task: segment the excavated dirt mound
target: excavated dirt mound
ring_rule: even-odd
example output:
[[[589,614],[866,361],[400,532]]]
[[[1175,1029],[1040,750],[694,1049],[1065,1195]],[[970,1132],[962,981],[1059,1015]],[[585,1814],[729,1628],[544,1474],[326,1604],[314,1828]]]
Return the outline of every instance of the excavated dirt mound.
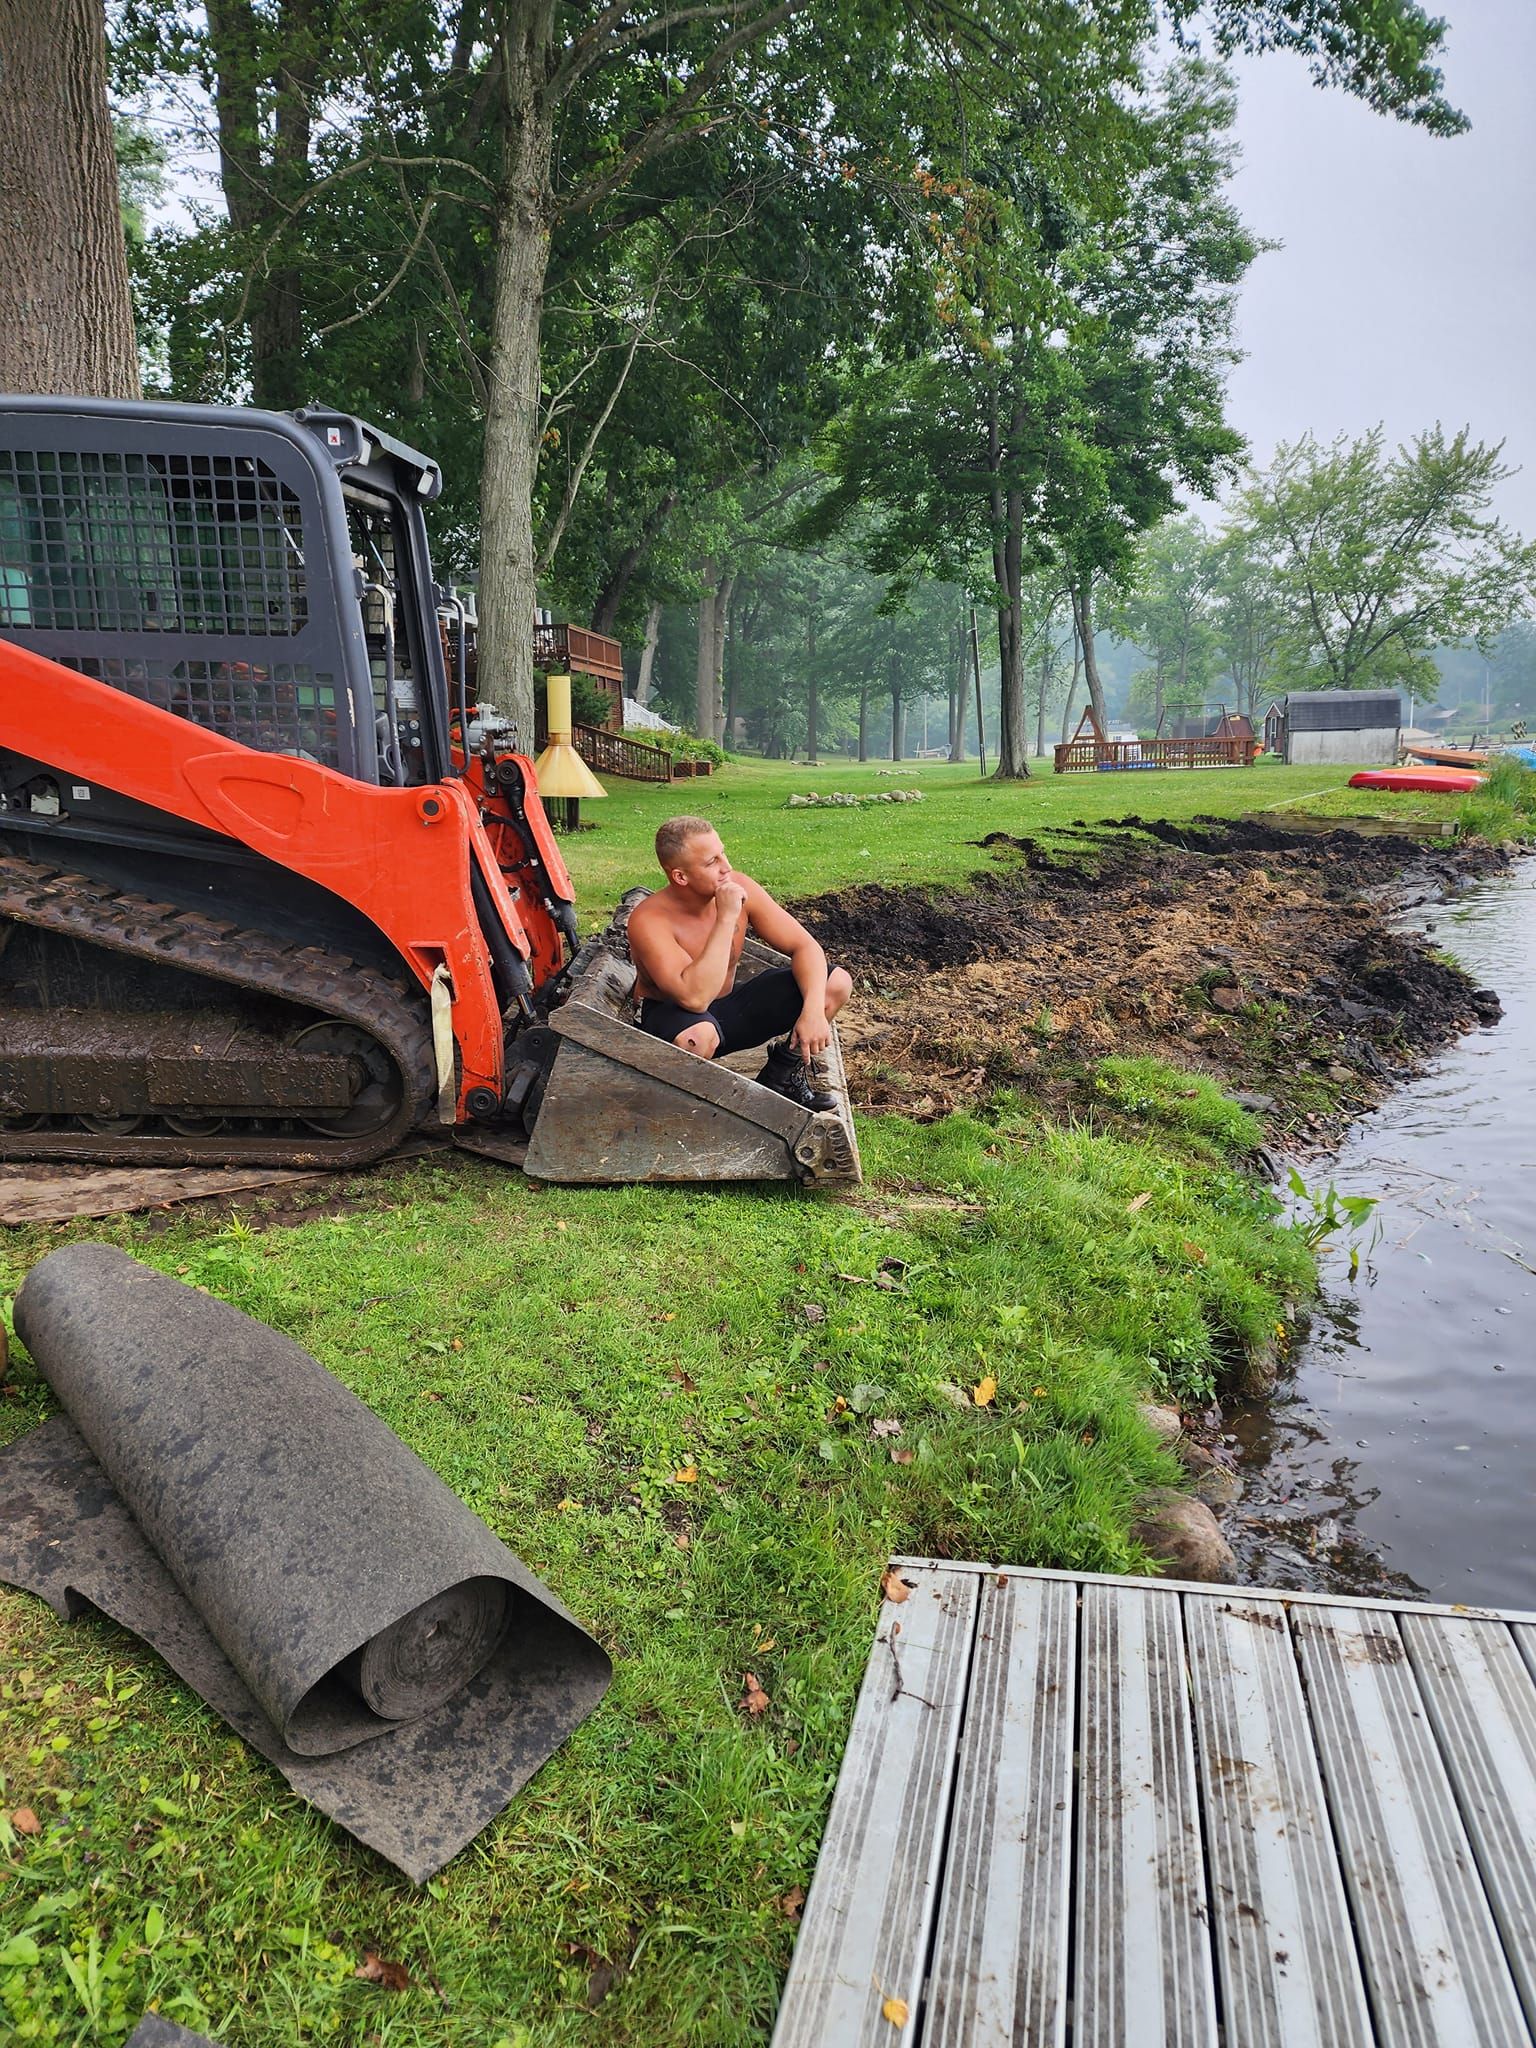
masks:
[[[1280,1127],[1358,1111],[1450,1037],[1499,1016],[1498,998],[1434,955],[1429,943],[1391,930],[1392,912],[1445,897],[1507,859],[1500,851],[1351,833],[1297,834],[1266,825],[1204,821],[1177,827],[1128,817],[1063,844],[993,834],[979,843],[996,863],[954,892],[862,885],[798,903],[796,910],[858,983],[843,1033],[851,1085],[859,1105],[936,1116],[1010,1083],[1057,1096],[1077,1070],[1109,1053],[1156,1053],[1253,1094]]]

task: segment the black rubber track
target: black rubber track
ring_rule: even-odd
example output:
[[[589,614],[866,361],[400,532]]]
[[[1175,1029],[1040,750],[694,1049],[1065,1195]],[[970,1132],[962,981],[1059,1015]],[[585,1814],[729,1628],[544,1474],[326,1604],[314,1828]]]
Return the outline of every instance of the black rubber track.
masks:
[[[401,1082],[397,1115],[371,1134],[330,1137],[307,1131],[263,1133],[226,1130],[200,1137],[152,1130],[117,1136],[71,1129],[26,1132],[0,1127],[0,1159],[71,1160],[126,1164],[244,1164],[342,1170],[364,1165],[386,1153],[433,1113],[436,1084],[426,1000],[422,991],[323,948],[288,945],[254,929],[118,890],[79,874],[6,854],[0,856],[0,926],[6,919],[303,1006],[322,1018],[355,1024],[375,1038],[393,1061]]]

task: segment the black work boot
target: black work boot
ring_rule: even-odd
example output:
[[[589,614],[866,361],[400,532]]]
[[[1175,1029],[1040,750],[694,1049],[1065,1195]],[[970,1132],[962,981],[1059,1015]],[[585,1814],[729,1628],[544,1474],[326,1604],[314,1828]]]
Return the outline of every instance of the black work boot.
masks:
[[[834,1095],[815,1086],[810,1070],[788,1039],[770,1045],[766,1063],[757,1077],[760,1083],[806,1110],[817,1112],[836,1110],[838,1103]]]

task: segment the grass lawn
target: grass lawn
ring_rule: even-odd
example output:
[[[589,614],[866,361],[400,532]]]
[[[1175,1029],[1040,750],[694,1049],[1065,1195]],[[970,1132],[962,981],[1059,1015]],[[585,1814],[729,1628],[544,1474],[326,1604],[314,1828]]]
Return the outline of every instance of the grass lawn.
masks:
[[[975,764],[907,763],[893,776],[890,763],[837,763],[813,769],[800,765],[742,760],[692,782],[662,786],[609,780],[609,798],[583,807],[584,830],[564,840],[585,924],[602,923],[625,887],[658,879],[651,842],[658,823],[679,811],[699,811],[717,825],[734,860],[776,894],[793,899],[862,880],[892,883],[958,882],[986,862],[975,843],[995,830],[1019,835],[1135,814],[1182,821],[1204,813],[1229,817],[1285,805],[1309,811],[1340,803],[1351,813],[1416,819],[1454,816],[1456,799],[1346,790],[1350,769],[1290,768],[1267,764],[1231,769],[1069,775],[1057,778],[1046,763],[1028,782],[982,781]],[[785,806],[791,792],[875,792],[900,788],[921,789],[923,803],[792,810]]]
[[[1150,1391],[1199,1403],[1231,1361],[1272,1341],[1312,1278],[1310,1255],[1236,1163],[1260,1133],[1216,1088],[1148,1061],[1106,1060],[1096,1073],[1092,1119],[1064,1122],[1001,1094],[982,1115],[861,1125],[868,1183],[844,1198],[762,1189],[546,1189],[470,1157],[416,1162],[356,1183],[350,1203],[298,1221],[190,1212],[4,1235],[0,1293],[8,1301],[32,1261],[71,1235],[106,1239],[286,1330],[336,1372],[546,1579],[615,1657],[610,1697],[499,1819],[427,1888],[415,1889],[306,1807],[138,1644],[101,1620],[60,1627],[37,1600],[0,1591],[0,2037],[115,2048],[148,2002],[238,2048],[325,2042],[403,2048],[665,2048],[765,2044],[871,1635],[881,1566],[893,1549],[1120,1570],[1143,1563],[1128,1535],[1137,1493],[1176,1474],[1135,1408]],[[1315,770],[1052,778],[1001,789],[943,765],[914,772],[926,803],[850,813],[784,810],[791,788],[891,787],[866,769],[741,766],[682,790],[616,787],[596,830],[567,841],[588,923],[647,870],[654,823],[686,801],[722,822],[734,857],[788,897],[859,879],[958,880],[983,860],[968,840],[1115,815],[1247,811],[1325,785]],[[50,1411],[47,1391],[14,1348],[0,1438],[13,1438]],[[355,1976],[369,1949],[410,1973],[400,1991]],[[742,1709],[748,1672],[771,1703],[754,1717]]]

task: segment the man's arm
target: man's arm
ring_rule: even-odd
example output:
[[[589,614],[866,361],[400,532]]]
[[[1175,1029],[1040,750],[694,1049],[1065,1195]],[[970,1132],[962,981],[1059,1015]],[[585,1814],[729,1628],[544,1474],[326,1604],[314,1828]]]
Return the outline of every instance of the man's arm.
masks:
[[[644,917],[640,905],[630,919],[628,935],[632,959],[653,987],[664,997],[691,1011],[704,1012],[722,991],[730,972],[733,939],[747,899],[739,878],[734,877],[715,893],[716,922],[698,958],[693,960],[660,915]]]
[[[763,942],[788,955],[790,967],[802,997],[802,1011],[790,1037],[803,1057],[809,1059],[824,1051],[833,1036],[826,1012],[827,959],[821,946],[799,921],[773,899],[765,889],[748,877],[738,878],[745,883],[747,913],[751,929]]]

